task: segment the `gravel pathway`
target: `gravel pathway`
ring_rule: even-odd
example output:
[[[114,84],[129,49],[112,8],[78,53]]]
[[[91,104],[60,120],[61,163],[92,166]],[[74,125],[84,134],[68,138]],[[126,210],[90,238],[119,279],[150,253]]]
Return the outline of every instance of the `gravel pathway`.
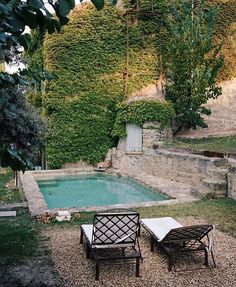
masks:
[[[183,262],[177,261],[177,271],[187,267],[189,271],[168,272],[167,267],[167,257],[158,250],[155,249],[154,253],[150,253],[150,243],[148,234],[143,229],[140,238],[140,246],[144,260],[140,268],[141,277],[136,278],[134,266],[136,264],[126,263],[117,265],[113,263],[101,266],[100,277],[99,282],[95,281],[95,268],[93,261],[86,259],[85,246],[79,244],[80,236],[79,228],[62,229],[46,230],[47,234],[50,238],[50,242],[54,264],[62,279],[65,287],[84,287],[88,286],[117,287],[139,287],[143,286],[152,287],[174,287],[190,287],[194,286],[209,287],[213,286],[226,287],[230,287],[235,286],[236,278],[236,239],[233,238],[215,229],[214,238],[214,252],[217,268],[205,268],[203,264],[204,260],[199,253],[192,258],[185,258]],[[183,225],[203,223],[192,218],[178,219]]]

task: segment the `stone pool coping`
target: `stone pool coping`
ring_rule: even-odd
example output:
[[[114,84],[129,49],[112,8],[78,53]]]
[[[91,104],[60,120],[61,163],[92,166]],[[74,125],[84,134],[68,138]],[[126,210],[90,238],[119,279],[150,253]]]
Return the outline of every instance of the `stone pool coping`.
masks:
[[[55,177],[69,175],[84,175],[89,173],[94,174],[99,173],[90,168],[86,168],[88,169],[75,168],[55,170],[31,171],[27,171],[23,174],[22,172],[20,175],[20,187],[28,203],[28,207],[31,214],[31,216],[36,216],[46,214],[46,213],[55,214],[60,210],[67,210],[71,213],[86,211],[100,211],[108,209],[119,208],[131,208],[146,207],[162,205],[169,205],[173,204],[187,202],[191,202],[199,199],[192,196],[190,192],[189,192],[187,197],[185,192],[184,196],[178,191],[174,195],[170,192],[170,189],[163,192],[159,189],[162,185],[156,185],[155,181],[161,180],[156,177],[153,178],[147,177],[145,182],[145,175],[137,177],[129,177],[151,188],[155,191],[160,192],[170,197],[171,199],[160,201],[150,201],[141,203],[123,204],[109,205],[88,207],[78,208],[60,208],[48,209],[47,204],[40,190],[36,180],[45,179],[55,179]],[[108,174],[118,174],[111,170]],[[128,176],[125,174],[121,174],[119,175]],[[169,185],[166,182],[165,185]]]

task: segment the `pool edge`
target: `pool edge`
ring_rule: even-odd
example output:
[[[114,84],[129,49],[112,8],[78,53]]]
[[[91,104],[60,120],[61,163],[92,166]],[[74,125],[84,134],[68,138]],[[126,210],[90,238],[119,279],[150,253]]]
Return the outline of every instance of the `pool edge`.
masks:
[[[109,205],[88,207],[76,208],[59,208],[49,209],[36,181],[36,179],[49,178],[53,178],[59,175],[79,175],[91,173],[96,173],[91,168],[85,169],[79,169],[75,168],[73,169],[50,170],[42,171],[27,171],[23,174],[22,172],[20,175],[20,186],[27,201],[29,210],[32,217],[48,213],[52,214],[56,214],[60,210],[68,210],[70,213],[83,212],[99,211],[108,209],[119,208],[135,208],[148,207],[162,205],[168,205],[187,202],[190,202],[198,200],[197,198],[186,198],[184,201],[183,198],[175,198],[159,201],[151,201],[139,203],[123,204]],[[143,184],[143,183],[133,177],[134,180]],[[171,198],[172,196],[167,193],[164,193]]]

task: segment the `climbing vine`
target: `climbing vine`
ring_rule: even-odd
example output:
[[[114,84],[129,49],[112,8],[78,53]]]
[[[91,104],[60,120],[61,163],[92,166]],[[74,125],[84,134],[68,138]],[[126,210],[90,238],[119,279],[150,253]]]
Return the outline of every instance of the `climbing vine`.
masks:
[[[111,135],[116,115],[116,105],[124,100],[124,80],[126,68],[125,63],[126,51],[125,22],[123,12],[111,7],[107,7],[99,12],[89,5],[85,5],[81,10],[72,12],[69,26],[64,27],[61,33],[57,35],[46,35],[44,42],[44,61],[48,71],[56,75],[57,79],[47,82],[46,91],[42,101],[45,112],[49,118],[49,129],[47,145],[47,154],[50,167],[55,168],[61,167],[64,163],[84,160],[93,163],[100,161],[105,157],[107,150],[115,144],[117,138]],[[154,36],[146,34],[144,43],[137,40],[140,35],[139,27],[134,25],[130,32],[130,51],[131,57],[129,86],[127,96],[147,85],[151,82],[155,83],[156,67],[156,56],[153,42],[149,38]]]
[[[162,128],[170,126],[170,122],[174,115],[174,109],[171,103],[167,102],[163,103],[155,100],[139,100],[141,101],[136,101],[128,103],[122,103],[118,105],[118,109],[115,124],[112,132],[113,136],[124,137],[126,136],[125,125],[127,123],[132,123],[137,124],[141,126],[146,121],[158,121],[160,124],[160,128]]]

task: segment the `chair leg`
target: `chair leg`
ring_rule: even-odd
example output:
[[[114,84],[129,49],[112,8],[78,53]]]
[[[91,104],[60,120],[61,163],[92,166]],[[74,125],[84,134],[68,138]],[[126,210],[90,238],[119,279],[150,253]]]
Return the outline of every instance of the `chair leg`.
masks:
[[[204,253],[205,251],[205,266],[209,267],[207,266],[209,266],[208,256],[208,252],[205,248]]]
[[[95,280],[99,280],[99,278],[100,272],[98,263],[96,263],[96,273]]]
[[[211,249],[211,253],[213,264],[213,266],[216,267],[215,259],[214,258],[213,251]]]
[[[171,255],[168,255],[168,270],[169,272],[172,271],[173,261],[173,259]]]
[[[80,231],[81,229],[80,236],[80,244],[84,243],[83,242],[83,231],[81,227]]]
[[[125,248],[122,248],[122,255],[124,258],[125,254]]]
[[[151,237],[151,252],[155,251],[154,250],[154,239],[152,235]]]
[[[141,224],[139,222],[139,227],[137,232],[137,236],[140,237],[141,233]]]
[[[140,273],[139,271],[140,269],[140,259],[138,258],[136,258],[136,277],[139,277]]]
[[[89,259],[90,257],[90,249],[88,245],[86,247],[86,258]]]

